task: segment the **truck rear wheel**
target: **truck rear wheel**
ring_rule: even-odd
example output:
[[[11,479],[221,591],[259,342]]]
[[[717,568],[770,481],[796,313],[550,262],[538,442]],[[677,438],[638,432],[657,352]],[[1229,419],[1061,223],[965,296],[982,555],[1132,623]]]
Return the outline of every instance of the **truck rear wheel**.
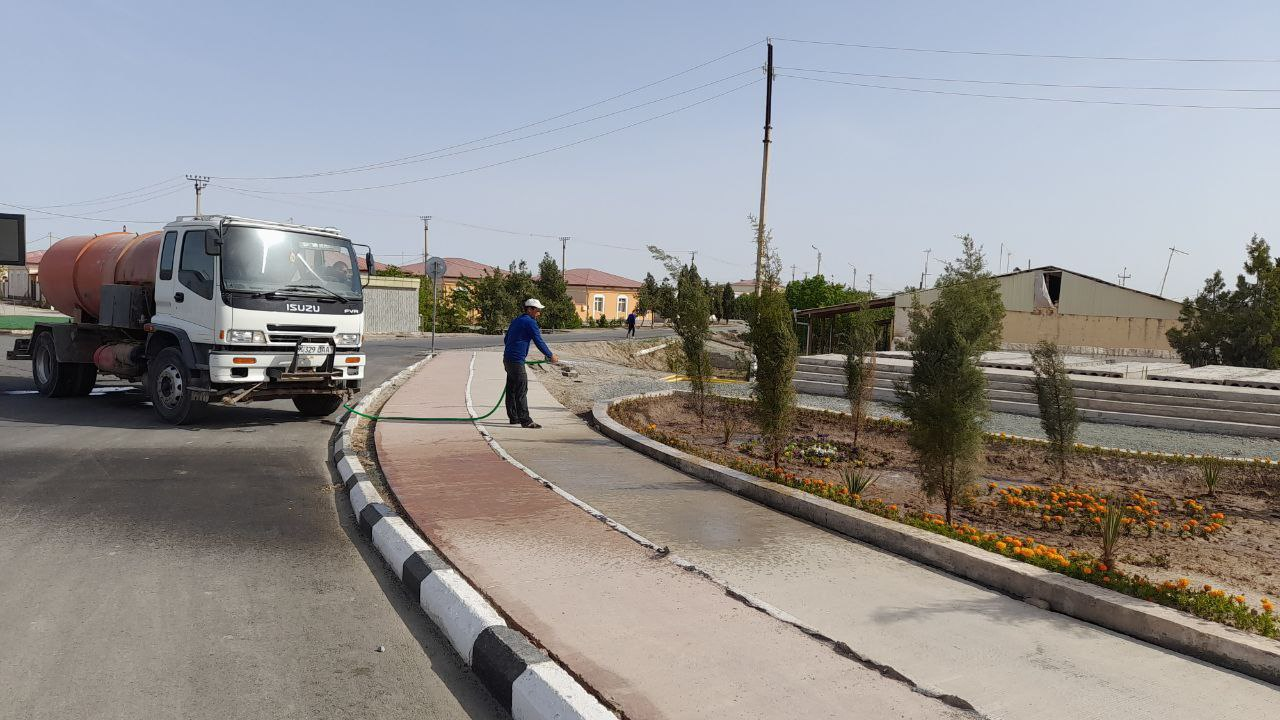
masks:
[[[82,390],[84,381],[80,363],[58,362],[53,335],[46,331],[35,336],[31,349],[32,365],[32,374],[37,390],[46,397],[68,397],[88,394],[88,390]]]
[[[312,417],[322,417],[331,414],[341,406],[343,398],[339,395],[300,395],[292,399],[297,409],[302,415]]]
[[[178,349],[170,347],[161,350],[154,360],[147,364],[147,390],[155,411],[165,422],[175,425],[180,425],[198,420],[207,410],[207,401],[194,399],[191,387],[191,374]]]

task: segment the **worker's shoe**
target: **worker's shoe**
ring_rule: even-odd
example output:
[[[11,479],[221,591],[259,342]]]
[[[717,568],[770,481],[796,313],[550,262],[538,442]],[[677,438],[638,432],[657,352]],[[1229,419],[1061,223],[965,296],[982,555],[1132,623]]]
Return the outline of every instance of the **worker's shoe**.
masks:
[[[539,429],[543,427],[539,424],[531,421],[531,422],[521,424],[523,428],[530,429]]]

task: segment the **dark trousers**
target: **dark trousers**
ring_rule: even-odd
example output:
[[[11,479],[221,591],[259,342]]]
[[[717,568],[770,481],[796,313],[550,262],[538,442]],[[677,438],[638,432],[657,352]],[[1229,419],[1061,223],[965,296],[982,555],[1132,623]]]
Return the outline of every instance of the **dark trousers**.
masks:
[[[527,424],[533,421],[529,413],[527,397],[528,385],[526,366],[523,362],[509,360],[504,358],[503,363],[506,371],[505,398],[505,406],[509,421],[513,423]]]
[[[636,328],[635,324],[627,324],[627,336],[632,338],[635,334],[635,330]]]

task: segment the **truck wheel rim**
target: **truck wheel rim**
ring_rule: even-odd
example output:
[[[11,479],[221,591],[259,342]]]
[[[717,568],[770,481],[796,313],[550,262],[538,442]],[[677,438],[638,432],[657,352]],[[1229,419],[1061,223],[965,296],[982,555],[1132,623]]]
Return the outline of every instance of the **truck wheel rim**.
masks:
[[[176,367],[169,365],[162,370],[157,380],[157,399],[168,409],[175,409],[181,401],[184,389],[181,373]]]
[[[53,353],[48,350],[43,344],[37,351],[35,367],[36,379],[42,385],[48,384],[53,376],[54,372],[53,366],[54,362]]]

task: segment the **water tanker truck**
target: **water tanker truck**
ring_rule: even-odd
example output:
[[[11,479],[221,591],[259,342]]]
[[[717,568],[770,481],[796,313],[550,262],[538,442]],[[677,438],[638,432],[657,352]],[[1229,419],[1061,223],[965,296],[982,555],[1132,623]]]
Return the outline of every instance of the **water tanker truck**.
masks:
[[[140,382],[158,415],[166,422],[180,424],[196,421],[211,402],[233,405],[254,401],[289,398],[304,416],[327,416],[358,390],[364,376],[365,357],[361,352],[364,322],[361,275],[352,242],[335,230],[225,216],[179,217],[159,231],[145,233],[117,232],[64,238],[51,246],[40,261],[41,290],[52,306],[73,319],[69,324],[36,324],[31,337],[18,343],[8,357],[31,360],[36,389],[46,397],[87,396],[101,374]],[[372,255],[365,253],[366,267],[372,267]]]

